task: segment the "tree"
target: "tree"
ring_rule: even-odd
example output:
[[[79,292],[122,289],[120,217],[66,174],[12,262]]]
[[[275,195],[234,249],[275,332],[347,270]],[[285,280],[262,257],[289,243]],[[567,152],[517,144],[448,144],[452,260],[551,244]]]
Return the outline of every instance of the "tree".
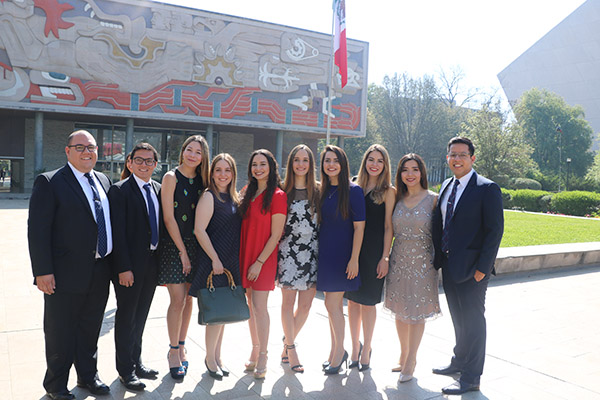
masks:
[[[350,166],[350,170],[351,174],[356,175],[358,174],[363,155],[370,145],[377,143],[383,144],[376,118],[368,107],[367,112],[367,123],[366,136],[363,138],[347,138],[344,142],[344,149],[347,155]]]
[[[531,158],[533,150],[525,141],[520,127],[516,124],[508,125],[504,122],[506,118],[501,110],[499,101],[491,99],[482,105],[481,109],[473,113],[462,126],[462,135],[468,137],[473,141],[476,148],[476,158],[475,167],[479,173],[501,184],[505,184],[506,178],[513,178],[524,177],[529,173],[536,170],[537,166]]]
[[[544,174],[558,174],[561,169],[563,180],[566,172],[566,159],[571,157],[571,173],[576,176],[583,176],[592,162],[594,156],[590,151],[592,140],[593,130],[585,119],[584,111],[581,106],[570,106],[559,96],[546,90],[534,88],[524,93],[513,109],[519,126],[523,132],[526,142],[533,147],[532,157]]]

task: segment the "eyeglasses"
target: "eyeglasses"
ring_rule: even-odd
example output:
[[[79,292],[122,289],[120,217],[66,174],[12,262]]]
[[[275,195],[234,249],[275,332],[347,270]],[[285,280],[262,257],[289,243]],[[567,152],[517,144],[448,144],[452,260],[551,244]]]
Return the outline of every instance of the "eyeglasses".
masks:
[[[87,146],[79,144],[77,145],[68,145],[67,147],[71,148],[75,148],[75,151],[80,152],[84,152],[85,148],[86,149],[91,153],[96,151],[98,147],[97,145],[89,145]]]
[[[447,155],[450,159],[454,158],[465,159],[469,158],[472,156],[468,153],[448,153]]]
[[[151,166],[155,165],[156,161],[152,158],[148,158],[146,159],[139,157],[135,157],[132,159],[135,164],[140,165],[144,164],[144,162],[146,166]]]

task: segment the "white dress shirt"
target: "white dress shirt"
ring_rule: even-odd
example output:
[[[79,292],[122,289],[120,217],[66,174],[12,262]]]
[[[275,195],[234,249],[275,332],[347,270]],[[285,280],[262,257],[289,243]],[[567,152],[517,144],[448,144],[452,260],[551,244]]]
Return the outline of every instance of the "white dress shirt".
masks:
[[[154,204],[156,224],[158,229],[159,223],[159,205],[158,198],[154,190],[154,188],[151,182],[146,182],[142,180],[133,174],[129,178],[130,180],[132,176],[139,187],[143,197],[146,204],[146,208],[148,215],[149,213],[148,202],[146,194],[146,190],[145,190],[143,185],[150,184],[150,191],[152,200]],[[157,246],[153,246],[151,243],[150,248],[152,250],[156,250]]]
[[[458,179],[459,183],[456,193],[455,197],[454,206],[454,210],[456,210],[458,204],[461,196],[465,189],[475,170],[471,169],[467,174],[462,177]],[[440,206],[441,209],[443,226],[445,226],[447,205],[448,201],[454,182],[457,178],[454,178],[447,186],[442,196]]]

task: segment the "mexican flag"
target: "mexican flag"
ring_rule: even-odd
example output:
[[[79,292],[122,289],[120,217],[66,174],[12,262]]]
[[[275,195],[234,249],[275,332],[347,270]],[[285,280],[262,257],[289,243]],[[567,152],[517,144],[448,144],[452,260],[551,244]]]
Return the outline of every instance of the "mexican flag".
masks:
[[[337,64],[341,78],[341,87],[344,88],[347,83],[347,57],[346,34],[345,11],[345,0],[333,0],[334,20],[334,61],[336,66]]]

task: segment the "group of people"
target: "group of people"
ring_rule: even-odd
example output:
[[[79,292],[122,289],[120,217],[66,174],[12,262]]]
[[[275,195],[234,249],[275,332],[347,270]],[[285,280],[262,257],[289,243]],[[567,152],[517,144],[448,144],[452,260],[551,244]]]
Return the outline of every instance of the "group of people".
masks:
[[[357,177],[352,181],[347,156],[342,148],[327,144],[320,157],[320,183],[317,179],[315,158],[309,146],[301,144],[290,151],[282,183],[274,154],[264,149],[254,151],[249,159],[247,184],[238,194],[236,162],[229,154],[221,153],[210,162],[207,142],[200,136],[190,136],[182,145],[178,166],[163,177],[162,185],[151,179],[159,157],[152,145],[139,142],[128,155],[121,182],[111,185],[107,177],[93,170],[97,157],[96,141],[86,130],[71,133],[65,150],[68,162],[63,168],[37,176],[30,201],[28,236],[35,283],[45,295],[44,326],[47,366],[44,386],[51,399],[74,399],[66,384],[72,363],[76,366],[77,384],[96,394],[106,394],[110,389],[98,377],[96,365],[97,343],[112,278],[117,301],[115,321],[116,365],[120,380],[129,390],[144,390],[142,379],[155,379],[159,372],[143,365],[141,357],[143,331],[156,286],[165,284],[171,297],[166,319],[170,343],[167,358],[171,377],[182,380],[189,367],[184,346],[193,311],[193,299],[212,273],[214,286],[229,286],[226,271],[245,288],[250,312],[249,329],[252,346],[245,370],[261,380],[266,376],[270,320],[267,306],[269,293],[277,286],[282,289],[281,319],[284,333],[281,361],[297,373],[305,372],[294,341],[307,320],[317,289],[323,292],[330,325],[331,349],[322,366],[326,375],[339,373],[343,365],[363,371],[370,369],[377,303],[394,314],[401,350],[398,363],[391,371],[399,372],[399,383],[413,378],[425,322],[440,315],[437,269],[442,268],[443,284],[455,330],[456,344],[450,366],[432,370],[436,373],[461,377],[442,392],[456,395],[479,388],[485,354],[485,293],[503,231],[501,195],[498,185],[474,173],[474,146],[468,138],[455,137],[449,142],[447,159],[454,176],[443,183],[439,195],[429,190],[425,163],[419,155],[410,153],[399,160],[395,181],[392,186],[390,158],[385,147],[374,143],[365,153]],[[224,325],[207,325],[205,366],[210,376],[219,381],[229,374],[220,357]],[[343,309],[346,298],[352,347],[350,355],[344,348],[345,322]]]

